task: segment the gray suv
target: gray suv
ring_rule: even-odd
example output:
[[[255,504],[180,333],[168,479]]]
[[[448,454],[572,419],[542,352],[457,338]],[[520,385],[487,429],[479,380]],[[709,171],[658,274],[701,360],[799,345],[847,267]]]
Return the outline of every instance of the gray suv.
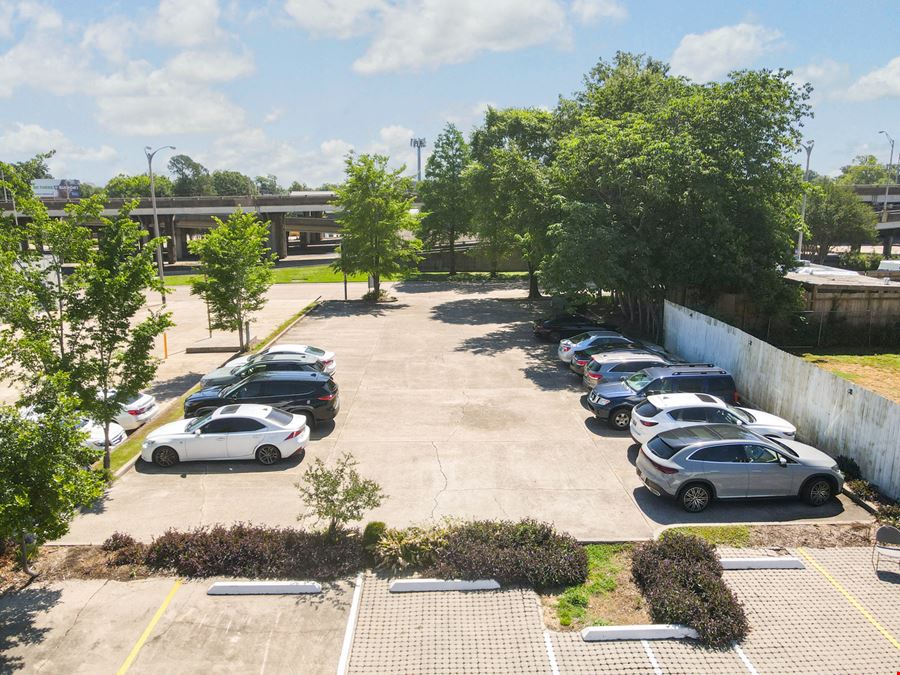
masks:
[[[642,446],[636,462],[637,475],[654,495],[673,497],[689,512],[701,512],[714,499],[798,496],[813,506],[822,506],[842,490],[844,478],[833,459],[819,450],[791,439],[765,437],[743,427],[724,424],[713,424],[674,429],[660,433]]]

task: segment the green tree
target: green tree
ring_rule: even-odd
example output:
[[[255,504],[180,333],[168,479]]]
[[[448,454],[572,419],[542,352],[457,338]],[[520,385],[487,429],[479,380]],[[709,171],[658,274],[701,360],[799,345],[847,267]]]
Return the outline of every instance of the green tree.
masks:
[[[852,164],[842,167],[840,176],[836,179],[839,183],[853,185],[887,184],[894,181],[887,167],[878,161],[874,155],[859,155],[854,160]]]
[[[406,167],[391,171],[387,166],[387,156],[362,154],[357,157],[350,155],[346,161],[346,182],[337,189],[335,205],[338,212],[336,220],[342,227],[342,243],[339,249],[340,257],[331,267],[346,274],[365,273],[373,278],[375,300],[381,296],[380,281],[383,276],[402,272],[415,266],[419,259],[420,241],[404,239],[403,232],[416,232],[420,216],[411,212],[413,203],[411,178],[401,176]]]
[[[450,252],[449,275],[456,275],[455,245],[458,238],[470,233],[472,215],[464,179],[464,172],[471,160],[469,148],[461,132],[451,122],[436,138],[433,152],[426,163],[425,179],[418,184],[419,196],[424,205],[425,216],[421,220],[419,231],[422,239],[430,245],[448,245]]]
[[[877,215],[869,205],[861,201],[850,187],[824,177],[812,185],[810,189],[806,214],[806,224],[810,233],[808,244],[813,249],[817,262],[822,263],[827,255],[836,245],[845,244],[855,247],[874,241],[877,235],[876,227]]]
[[[258,192],[262,195],[275,195],[284,194],[285,190],[278,183],[276,176],[270,174],[265,176],[257,176],[255,180]]]
[[[23,416],[19,410],[10,406],[0,406],[0,539],[16,539],[20,544],[22,569],[32,575],[28,562],[28,541],[31,536],[36,545],[61,537],[68,531],[68,525],[79,508],[91,505],[102,495],[105,485],[104,475],[88,468],[98,459],[99,451],[85,443],[86,435],[80,430],[81,418],[74,410],[74,401],[61,393],[62,387],[52,381],[43,389],[42,404],[37,415]]]
[[[328,523],[327,538],[333,540],[338,530],[351,521],[360,520],[365,512],[378,507],[384,499],[384,495],[379,485],[374,481],[362,477],[355,468],[359,464],[351,454],[345,453],[337,461],[333,468],[329,468],[320,458],[316,458],[313,464],[306,472],[297,486],[301,497],[310,508],[317,519]]]
[[[33,180],[40,179],[53,179],[46,161],[50,159],[56,154],[56,150],[52,149],[46,152],[37,154],[30,159],[12,163],[10,165],[25,182],[29,183]]]
[[[109,428],[124,404],[153,380],[159,362],[151,354],[157,337],[172,325],[170,312],[150,312],[146,318],[137,321],[138,313],[146,306],[146,291],[161,291],[163,287],[154,264],[154,254],[160,239],[151,239],[144,244],[147,234],[130,216],[130,212],[137,204],[136,200],[125,204],[115,219],[101,216],[104,203],[95,197],[84,201],[72,209],[81,217],[100,224],[96,231],[97,245],[80,264],[77,273],[81,289],[78,299],[68,309],[75,323],[82,327],[80,340],[73,347],[72,381],[81,401],[82,409],[104,427],[104,469],[110,466]]]
[[[241,195],[256,194],[257,190],[253,180],[248,176],[236,171],[229,171],[217,170],[212,173],[211,178],[215,194],[220,195]]]
[[[239,210],[230,215],[226,222],[214,217],[217,226],[201,238],[189,242],[189,250],[200,258],[199,273],[203,276],[192,282],[192,293],[201,296],[210,304],[213,328],[238,332],[241,351],[247,349],[244,339],[244,324],[266,304],[266,293],[274,281],[273,267],[275,256],[268,247],[269,235],[267,223],[261,222],[254,213],[244,213]]]
[[[147,198],[151,196],[149,175],[143,174],[129,176],[124,174],[119,174],[109,180],[104,189],[109,197],[133,199]],[[171,197],[174,193],[174,188],[171,180],[166,175],[154,175],[154,187],[157,197]]]
[[[168,163],[168,169],[175,177],[173,188],[175,196],[210,196],[216,194],[209,171],[201,164],[184,154],[172,156]]]
[[[310,191],[311,189],[308,185],[303,182],[294,180],[286,191],[291,192],[299,192]]]

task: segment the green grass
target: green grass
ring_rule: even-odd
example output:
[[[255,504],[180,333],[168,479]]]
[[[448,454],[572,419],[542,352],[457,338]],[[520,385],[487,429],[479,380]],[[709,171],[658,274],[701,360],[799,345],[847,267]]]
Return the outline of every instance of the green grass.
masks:
[[[601,617],[588,617],[588,609],[592,596],[608,594],[617,588],[616,577],[622,568],[617,559],[618,554],[631,546],[627,544],[594,544],[586,546],[588,561],[588,578],[583,584],[566,588],[559,596],[556,608],[557,616],[562,626],[569,626],[576,621],[585,625],[604,625],[608,623]]]
[[[696,536],[706,541],[712,545],[724,545],[738,548],[748,546],[750,539],[750,528],[745,525],[729,525],[727,526],[687,526],[667,529],[662,536],[671,532],[676,532]]]
[[[875,392],[892,400],[900,402],[900,353],[875,353],[865,350],[856,350],[856,353],[848,353],[844,349],[841,354],[825,350],[817,353],[806,353],[802,355],[803,359],[831,372],[838,376]]]

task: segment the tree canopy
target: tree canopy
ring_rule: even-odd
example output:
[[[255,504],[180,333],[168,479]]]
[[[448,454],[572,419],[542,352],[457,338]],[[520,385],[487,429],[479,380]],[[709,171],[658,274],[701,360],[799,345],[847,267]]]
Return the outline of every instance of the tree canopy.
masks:
[[[258,191],[254,182],[250,177],[237,171],[225,170],[217,170],[212,172],[211,179],[214,193],[218,195],[241,195],[256,194]]]
[[[109,180],[104,189],[109,197],[118,198],[149,198],[151,193],[149,175],[143,174],[129,176],[124,174],[120,174]],[[167,176],[154,174],[154,187],[157,197],[171,197],[174,193],[173,183]]]
[[[840,183],[851,185],[887,184],[894,181],[886,165],[879,162],[875,155],[858,155],[851,164],[842,167],[840,176],[836,179]]]
[[[207,168],[187,155],[181,154],[172,157],[168,163],[168,168],[175,178],[173,185],[174,195],[179,196],[207,196],[216,194],[211,177]]]
[[[809,191],[806,215],[806,224],[810,233],[808,244],[813,250],[817,261],[821,263],[835,245],[844,244],[854,247],[874,241],[877,234],[876,227],[877,215],[870,205],[861,201],[850,187],[826,178],[814,182]]]

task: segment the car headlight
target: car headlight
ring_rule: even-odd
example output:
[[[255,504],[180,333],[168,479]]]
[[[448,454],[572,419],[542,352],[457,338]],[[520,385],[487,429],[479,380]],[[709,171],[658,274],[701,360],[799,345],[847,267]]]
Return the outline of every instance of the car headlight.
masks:
[[[598,397],[595,402],[600,405],[608,405],[610,402],[610,400],[602,397]]]

